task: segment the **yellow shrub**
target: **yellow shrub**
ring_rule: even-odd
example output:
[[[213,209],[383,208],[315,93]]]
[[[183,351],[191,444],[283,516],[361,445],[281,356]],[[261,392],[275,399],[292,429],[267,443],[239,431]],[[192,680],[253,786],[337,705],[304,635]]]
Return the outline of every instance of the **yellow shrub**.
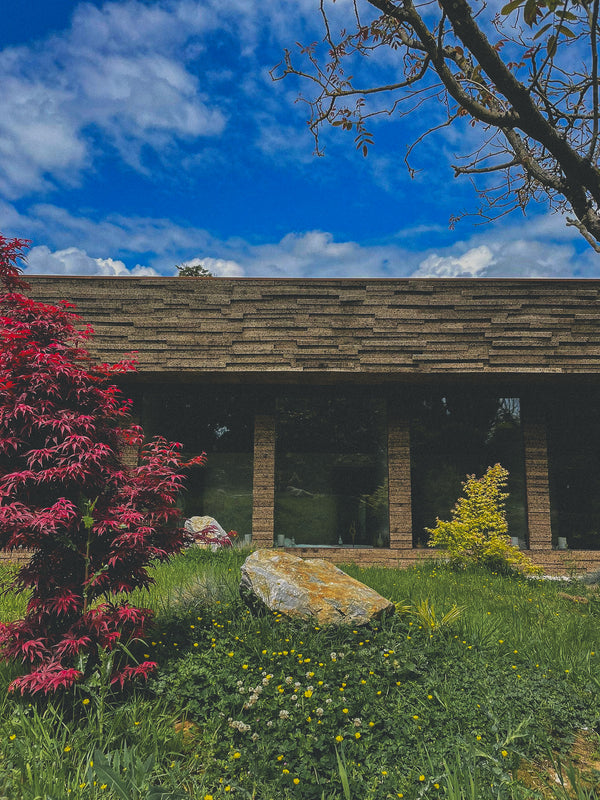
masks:
[[[430,535],[428,546],[444,548],[454,564],[464,567],[473,564],[480,564],[498,571],[516,570],[525,574],[540,574],[542,570],[515,546],[511,545],[505,511],[505,501],[508,495],[504,490],[507,484],[508,472],[500,463],[488,468],[484,475],[478,479],[473,475],[468,476],[463,485],[464,496],[458,499],[452,511],[450,521],[436,520],[436,527],[425,529]]]

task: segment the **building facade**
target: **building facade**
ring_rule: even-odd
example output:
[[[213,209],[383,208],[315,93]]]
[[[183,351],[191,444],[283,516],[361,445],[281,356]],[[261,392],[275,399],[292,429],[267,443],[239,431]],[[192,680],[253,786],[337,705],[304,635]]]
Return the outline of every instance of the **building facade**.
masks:
[[[123,385],[146,432],[181,441],[190,456],[206,450],[208,466],[194,470],[182,502],[185,515],[209,514],[262,547],[287,547],[300,555],[371,564],[407,564],[429,554],[426,529],[449,514],[467,474],[479,474],[498,461],[509,470],[507,512],[511,537],[549,572],[600,569],[600,280],[445,280],[441,279],[333,280],[190,278],[35,277],[31,278],[32,296],[50,303],[67,298],[96,333],[89,346],[95,360],[116,361],[135,351],[139,371]]]

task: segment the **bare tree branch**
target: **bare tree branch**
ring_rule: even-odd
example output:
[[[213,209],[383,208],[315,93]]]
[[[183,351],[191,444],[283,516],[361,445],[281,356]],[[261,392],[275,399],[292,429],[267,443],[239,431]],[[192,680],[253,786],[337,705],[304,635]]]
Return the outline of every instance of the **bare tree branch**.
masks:
[[[319,0],[325,33],[322,47],[317,44],[298,48],[303,67],[286,51],[282,72],[272,73],[275,80],[293,74],[315,89],[313,97],[301,97],[311,111],[308,123],[315,139],[317,153],[322,153],[319,136],[323,126],[332,125],[355,134],[355,145],[366,155],[374,140],[371,125],[384,115],[398,119],[414,114],[421,106],[436,106],[434,121],[408,145],[405,160],[410,173],[415,172],[409,161],[413,149],[432,133],[469,121],[481,144],[471,156],[461,156],[453,166],[455,176],[481,177],[483,184],[476,188],[483,204],[479,213],[483,219],[545,198],[551,208],[571,212],[570,222],[600,253],[600,172],[598,165],[600,134],[600,99],[598,44],[600,0],[512,0],[499,16],[492,17],[484,3],[475,7],[465,0],[355,0],[348,30],[335,37],[328,15],[328,0]],[[393,53],[392,59],[377,65],[379,51]],[[369,8],[380,14],[364,24]],[[493,186],[485,176],[498,175]],[[386,69],[391,80],[382,79]]]

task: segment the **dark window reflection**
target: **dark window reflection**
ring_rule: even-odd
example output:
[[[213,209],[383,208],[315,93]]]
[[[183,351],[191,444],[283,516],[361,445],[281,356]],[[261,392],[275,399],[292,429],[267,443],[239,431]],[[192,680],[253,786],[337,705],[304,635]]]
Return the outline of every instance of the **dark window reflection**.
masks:
[[[453,392],[444,395],[440,394],[419,399],[414,403],[411,424],[411,467],[413,540],[416,545],[425,545],[429,536],[423,529],[434,527],[436,518],[449,519],[451,510],[462,491],[462,484],[467,474],[482,475],[488,467],[500,462],[509,472],[508,497],[506,508],[510,535],[519,539],[524,547],[527,539],[524,462],[519,399],[494,397],[477,392]]]
[[[168,385],[144,387],[140,418],[147,438],[160,434],[170,440],[182,442],[186,457],[204,452],[208,453],[206,466],[194,468],[189,472],[186,491],[181,495],[180,504],[186,517],[197,515],[214,516],[225,530],[236,530],[241,535],[250,534],[252,527],[253,441],[253,427],[254,411],[251,393],[231,386],[209,386],[191,384],[186,386]]]
[[[301,393],[295,390],[278,398],[276,405],[277,434],[276,448],[275,525],[275,543],[300,545],[389,546],[388,486],[387,481],[387,425],[384,401],[356,391],[325,389],[321,387]]]
[[[552,521],[553,545],[573,549],[600,549],[600,420],[597,412],[600,393],[596,390],[559,395],[548,407],[548,439]]]

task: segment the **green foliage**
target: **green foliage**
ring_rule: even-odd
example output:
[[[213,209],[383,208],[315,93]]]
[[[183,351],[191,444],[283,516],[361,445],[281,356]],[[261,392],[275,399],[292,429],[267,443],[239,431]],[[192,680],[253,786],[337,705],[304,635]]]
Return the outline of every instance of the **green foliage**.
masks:
[[[213,277],[212,273],[206,268],[202,262],[191,265],[175,265],[178,272],[178,277]]]
[[[427,598],[415,606],[415,615],[421,623],[423,627],[433,633],[451,625],[459,618],[464,610],[464,607],[459,607],[455,604],[445,614],[441,615],[436,614],[435,609]]]
[[[518,547],[512,546],[508,537],[508,527],[505,511],[505,501],[508,495],[504,490],[507,484],[508,472],[500,463],[488,468],[480,479],[471,474],[463,484],[464,496],[458,499],[452,511],[450,522],[437,519],[435,528],[425,528],[430,535],[429,546],[442,548],[446,550],[453,564],[462,567],[478,564],[494,570],[517,571],[527,574],[541,574],[541,569],[532,563],[530,559],[520,551]]]
[[[167,789],[151,784],[151,777],[155,762],[154,754],[150,754],[144,761],[138,757],[135,750],[131,750],[125,745],[122,751],[115,751],[106,756],[100,750],[96,749],[90,766],[97,778],[113,791],[120,800],[165,800],[165,798],[185,798],[189,795],[180,792],[174,793],[171,789]]]
[[[326,628],[270,615],[254,618],[232,589],[238,585],[244,554],[232,549],[226,552],[189,551],[156,569],[157,584],[146,597],[156,610],[156,626],[137,654],[158,661],[161,667],[147,689],[116,700],[101,689],[77,696],[73,705],[0,699],[0,795],[21,800],[114,800],[159,797],[224,800],[394,800],[401,794],[405,800],[540,800],[515,779],[520,762],[542,763],[551,749],[567,765],[572,734],[583,728],[596,729],[600,720],[598,666],[600,605],[593,590],[577,584],[572,591],[589,596],[589,604],[572,604],[559,595],[566,586],[472,567],[459,573],[445,564],[425,563],[408,570],[346,567],[355,577],[389,597],[403,613],[366,628]],[[178,580],[189,588],[177,594]]]

